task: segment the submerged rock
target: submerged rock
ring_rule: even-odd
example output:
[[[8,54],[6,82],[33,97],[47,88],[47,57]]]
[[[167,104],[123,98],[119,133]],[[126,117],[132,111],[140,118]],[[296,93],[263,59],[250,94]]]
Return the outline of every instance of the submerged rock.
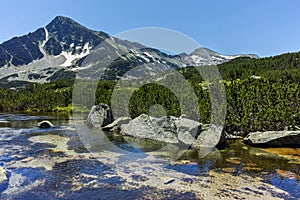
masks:
[[[171,143],[177,143],[181,142],[185,144],[191,145],[196,139],[202,130],[202,125],[198,122],[188,119],[182,117],[178,118],[172,116],[168,117],[155,118],[148,115],[143,114],[128,123],[121,126],[121,133],[125,135],[141,138],[149,139]]]
[[[264,132],[256,132],[250,133],[243,139],[246,144],[258,146],[274,146],[278,147],[291,146],[300,146],[300,131],[268,131]]]
[[[99,105],[95,105],[92,107],[87,119],[88,126],[89,125],[93,127],[102,127],[107,125],[113,122],[113,119],[112,112],[108,105],[106,104],[100,103]]]
[[[6,171],[3,167],[0,167],[0,184],[7,180]]]
[[[39,128],[49,128],[54,126],[50,121],[46,120],[39,122],[38,125]]]
[[[102,128],[102,129],[107,131],[120,130],[121,126],[124,124],[128,124],[132,119],[129,117],[121,117],[119,118],[118,118],[110,124],[107,125]]]
[[[165,184],[165,185],[173,183],[175,180],[176,179],[171,179],[168,181],[163,183]]]

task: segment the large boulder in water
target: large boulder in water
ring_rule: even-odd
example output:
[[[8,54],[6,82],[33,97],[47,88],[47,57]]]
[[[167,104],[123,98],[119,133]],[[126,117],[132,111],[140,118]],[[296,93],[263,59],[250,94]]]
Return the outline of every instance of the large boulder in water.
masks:
[[[149,139],[171,143],[179,143],[179,142],[190,145],[194,142],[202,130],[202,125],[198,122],[188,119],[182,117],[178,118],[172,116],[168,117],[155,118],[148,115],[143,114],[138,117],[134,119],[127,124],[121,125],[121,133],[125,135],[141,138]]]
[[[293,146],[300,146],[300,131],[268,131],[264,132],[256,132],[250,133],[244,138],[244,142],[247,144],[257,146],[272,146],[276,147]]]
[[[172,124],[173,123],[174,123],[176,128],[175,132],[176,132],[179,141],[189,145],[195,143],[196,140],[200,133],[201,132],[204,130],[202,124],[196,121],[181,117],[179,118],[173,118]]]
[[[49,128],[54,126],[50,121],[46,120],[39,122],[38,125],[39,128]]]
[[[102,127],[107,125],[113,122],[113,117],[112,112],[108,105],[106,104],[100,103],[99,105],[95,105],[92,107],[87,119],[88,126],[89,125],[95,127]]]

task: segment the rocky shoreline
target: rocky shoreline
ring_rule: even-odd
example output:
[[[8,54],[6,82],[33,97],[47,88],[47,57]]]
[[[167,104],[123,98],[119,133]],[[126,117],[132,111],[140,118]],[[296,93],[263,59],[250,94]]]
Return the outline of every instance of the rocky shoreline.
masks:
[[[210,132],[221,132],[222,127],[210,125],[205,125],[190,119],[185,118],[185,116],[176,117],[172,116],[165,116],[158,118],[143,114],[133,120],[129,117],[122,117],[115,120],[113,119],[111,110],[107,104],[100,104],[99,105],[93,106],[89,114],[87,121],[88,124],[93,127],[100,127],[106,131],[112,131],[119,130],[122,135],[130,136],[138,138],[149,139],[175,144],[182,144],[191,146],[197,148],[204,146],[214,147],[215,146],[223,146],[228,139],[243,139],[245,143],[251,146],[268,147],[300,147],[300,131],[276,131],[254,132],[250,133],[245,137],[226,134],[223,131],[221,135]],[[208,141],[202,142],[204,136],[211,137],[209,143]]]

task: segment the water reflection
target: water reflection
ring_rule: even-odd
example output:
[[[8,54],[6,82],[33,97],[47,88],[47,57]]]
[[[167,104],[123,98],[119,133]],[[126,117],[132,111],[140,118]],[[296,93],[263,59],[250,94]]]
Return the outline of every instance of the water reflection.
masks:
[[[0,128],[2,127],[17,128],[27,128],[36,127],[38,122],[43,120],[50,119],[53,124],[57,126],[64,125],[71,125],[69,124],[73,122],[70,117],[72,116],[67,113],[33,113],[35,114],[29,113],[4,113],[0,114]]]

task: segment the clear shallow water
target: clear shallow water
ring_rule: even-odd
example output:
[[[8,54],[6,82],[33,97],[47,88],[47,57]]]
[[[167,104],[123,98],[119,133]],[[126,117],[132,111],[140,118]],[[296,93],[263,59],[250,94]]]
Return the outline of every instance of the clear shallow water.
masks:
[[[71,117],[69,114],[55,113],[37,113],[33,114],[15,113],[1,113],[0,116],[0,127],[2,128],[6,127],[11,128],[29,128],[36,127],[38,122],[44,120],[49,120],[58,126],[61,125],[71,125]]]
[[[215,199],[224,197],[241,199],[245,197],[262,197],[267,191],[273,198],[300,199],[300,150],[294,149],[277,149],[281,156],[268,152],[264,150],[250,147],[239,141],[229,141],[227,148],[212,152],[203,158],[199,158],[197,150],[188,150],[178,161],[170,161],[167,155],[159,155],[154,158],[144,153],[161,147],[165,144],[155,142],[123,137],[117,134],[108,134],[108,138],[116,145],[130,152],[134,152],[135,157],[127,158],[133,154],[123,155],[107,152],[89,153],[83,145],[74,128],[73,122],[70,116],[58,114],[0,114],[0,165],[6,169],[8,179],[0,185],[1,199],[75,199],[90,198],[101,199],[151,199],[155,198],[162,199],[194,199],[199,197],[199,192],[185,190],[184,185],[203,187],[203,199],[211,194]],[[40,129],[36,127],[37,122],[45,119],[49,120],[56,126],[49,129]],[[178,183],[182,183],[182,191],[174,189]],[[235,181],[245,181],[244,185],[235,185]],[[161,177],[156,177],[157,184],[150,181],[156,175]],[[99,142],[92,145],[103,145]],[[209,187],[208,191],[204,190]],[[221,183],[214,182],[216,180]]]

